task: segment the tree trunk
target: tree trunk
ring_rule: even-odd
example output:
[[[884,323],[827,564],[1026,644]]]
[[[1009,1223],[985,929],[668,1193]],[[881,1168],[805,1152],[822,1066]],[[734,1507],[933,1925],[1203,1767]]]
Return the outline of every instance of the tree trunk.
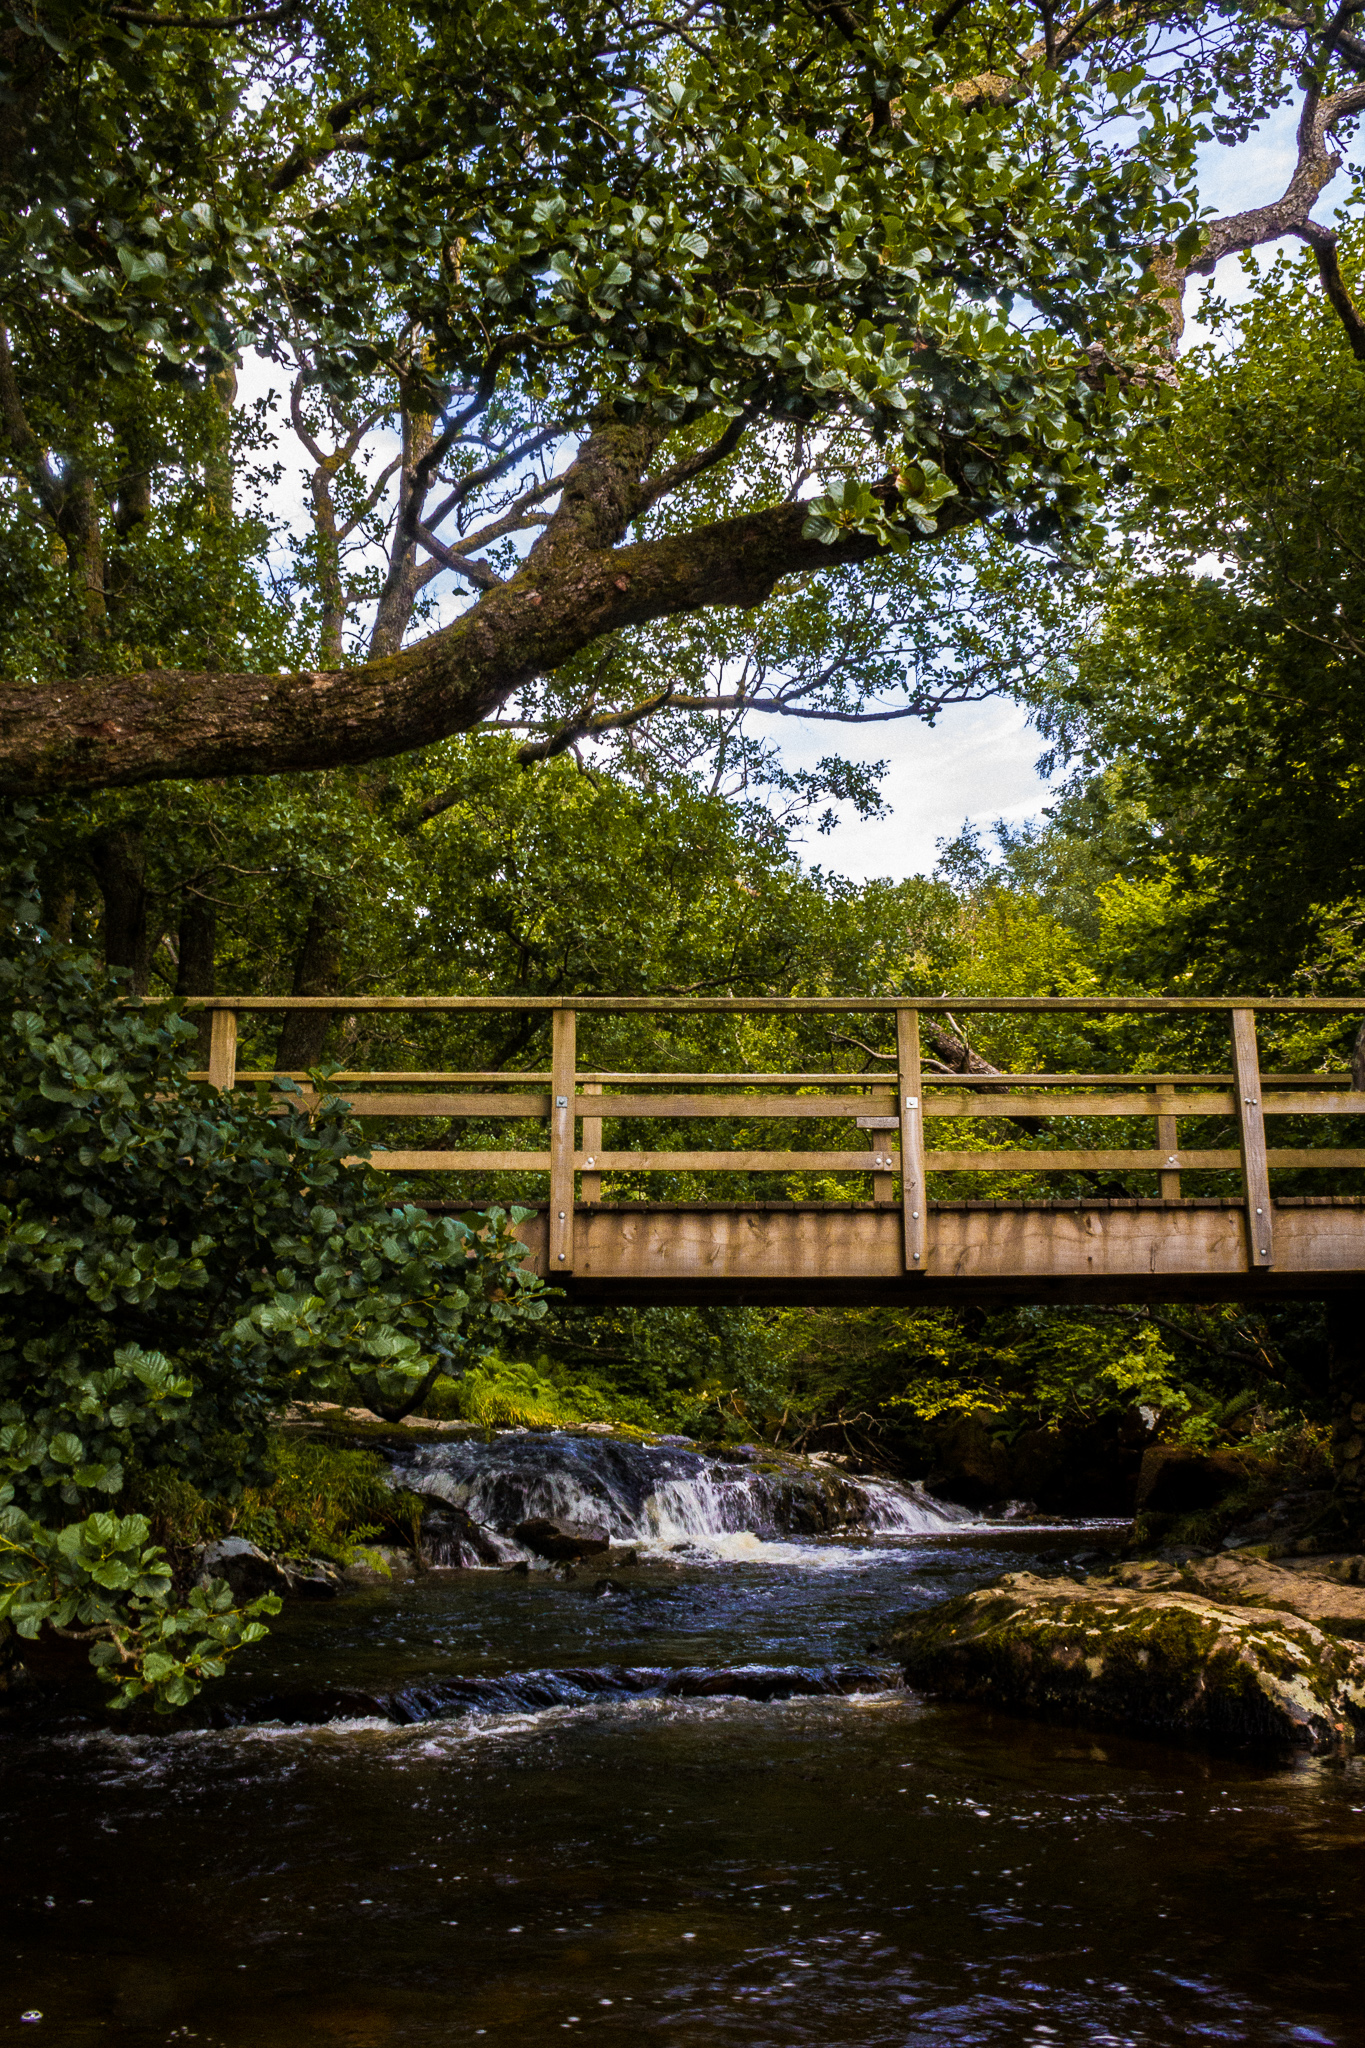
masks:
[[[145,878],[146,858],[142,832],[134,827],[106,831],[91,844],[91,861],[103,901],[102,938],[106,965],[130,971],[134,993],[146,994],[150,968],[149,901]]]
[[[216,945],[217,905],[210,896],[187,889],[183,898],[178,934],[178,961],[176,993],[182,996],[200,996],[216,994]],[[212,1021],[210,1012],[199,1012],[196,1018],[198,1033],[198,1066],[208,1065]]]
[[[344,942],[344,926],[341,911],[329,889],[318,889],[313,901],[296,962],[292,993],[301,997],[337,994]],[[276,1054],[276,1069],[283,1072],[306,1070],[321,1062],[326,1041],[336,1018],[330,1011],[286,1011]]]

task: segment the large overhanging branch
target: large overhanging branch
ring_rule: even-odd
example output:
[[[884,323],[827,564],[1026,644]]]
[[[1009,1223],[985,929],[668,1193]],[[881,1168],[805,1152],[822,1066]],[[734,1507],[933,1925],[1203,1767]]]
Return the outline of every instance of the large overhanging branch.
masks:
[[[390,757],[477,726],[515,692],[611,632],[712,606],[754,607],[785,575],[863,562],[879,551],[871,537],[852,533],[829,546],[806,536],[806,506],[784,505],[618,548],[561,544],[531,558],[516,576],[486,593],[456,621],[411,649],[348,670],[237,674],[159,670],[69,679],[45,688],[0,684],[0,791],[14,795],[135,784],[164,779],[312,770]],[[941,530],[975,520],[978,508],[954,499],[938,515]]]

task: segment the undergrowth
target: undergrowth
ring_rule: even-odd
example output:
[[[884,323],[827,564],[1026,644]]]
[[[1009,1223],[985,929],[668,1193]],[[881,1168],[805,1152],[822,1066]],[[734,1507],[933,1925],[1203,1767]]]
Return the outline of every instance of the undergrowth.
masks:
[[[342,1564],[350,1563],[358,1546],[381,1540],[411,1544],[414,1536],[411,1498],[385,1485],[386,1461],[374,1452],[318,1443],[292,1432],[273,1436],[266,1458],[272,1477],[267,1485],[244,1488],[236,1501],[206,1499],[178,1474],[164,1468],[141,1472],[135,1481],[136,1506],[151,1522],[152,1539],[174,1554],[229,1535],[241,1537],[272,1553],[294,1558],[324,1558]]]

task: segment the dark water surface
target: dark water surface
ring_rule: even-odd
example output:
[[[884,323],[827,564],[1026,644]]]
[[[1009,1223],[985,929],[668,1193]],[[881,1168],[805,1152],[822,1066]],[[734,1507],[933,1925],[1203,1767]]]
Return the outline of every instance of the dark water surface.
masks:
[[[681,2048],[871,2048],[950,2044],[1365,2043],[1365,1761],[1286,1764],[1222,1759],[929,1703],[889,1688],[776,1701],[614,1694],[398,1726],[373,1717],[322,1725],[0,1741],[0,2040],[140,2048],[191,2041],[231,2048],[384,2048],[384,2044],[546,2043],[566,2033]],[[619,1573],[620,1591],[602,1593],[590,1568],[564,1583],[544,1574],[460,1573],[289,1613],[229,1695],[241,1716],[323,1682],[377,1691],[565,1668],[877,1664],[868,1647],[897,1615],[1015,1566],[1056,1563],[1090,1539],[1019,1531],[763,1548],[760,1557]]]

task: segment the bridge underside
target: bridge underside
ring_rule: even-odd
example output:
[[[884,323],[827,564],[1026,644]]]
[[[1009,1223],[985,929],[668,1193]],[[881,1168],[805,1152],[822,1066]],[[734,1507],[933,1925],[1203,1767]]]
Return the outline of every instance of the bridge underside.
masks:
[[[580,1305],[957,1305],[988,1300],[1045,1302],[1213,1301],[1320,1295],[1365,1287],[1365,1197],[1288,1198],[1273,1204],[1274,1266],[1252,1267],[1248,1255],[1246,1208],[1240,1199],[1112,1200],[1036,1203],[984,1201],[930,1204],[926,1271],[905,1272],[900,1203],[580,1204],[575,1208],[573,1273],[547,1271],[548,1208],[541,1208],[521,1226],[536,1267]]]

